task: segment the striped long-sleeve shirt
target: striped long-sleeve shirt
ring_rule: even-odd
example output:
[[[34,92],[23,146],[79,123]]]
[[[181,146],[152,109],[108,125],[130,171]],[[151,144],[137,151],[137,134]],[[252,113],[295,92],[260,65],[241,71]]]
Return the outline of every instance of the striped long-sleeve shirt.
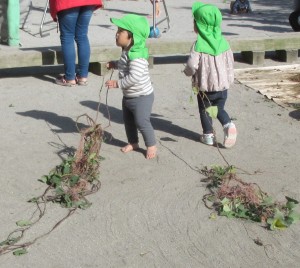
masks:
[[[152,93],[153,89],[149,73],[148,62],[146,59],[140,58],[132,60],[129,60],[127,51],[123,51],[121,57],[117,63],[117,67],[119,71],[119,75],[118,86],[122,89],[124,97],[134,98],[143,95],[148,95]]]

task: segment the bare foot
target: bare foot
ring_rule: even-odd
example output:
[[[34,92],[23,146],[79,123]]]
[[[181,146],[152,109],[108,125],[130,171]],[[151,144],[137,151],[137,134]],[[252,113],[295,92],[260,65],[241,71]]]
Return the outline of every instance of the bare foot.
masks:
[[[149,146],[151,147],[147,147],[146,158],[147,159],[152,159],[156,157],[157,147],[155,146]]]
[[[125,146],[121,148],[121,150],[123,153],[127,153],[131,151],[135,150],[139,148],[139,145],[136,143],[132,144],[128,144]]]

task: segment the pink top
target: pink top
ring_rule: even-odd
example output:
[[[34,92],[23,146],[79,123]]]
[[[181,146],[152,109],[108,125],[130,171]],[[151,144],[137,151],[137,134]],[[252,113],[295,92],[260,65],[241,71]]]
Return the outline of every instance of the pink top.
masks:
[[[229,87],[234,81],[234,60],[232,51],[230,49],[226,51],[219,55],[215,56],[204,53],[195,52],[194,48],[195,42],[191,49],[190,55],[188,60],[184,72],[188,76],[193,76],[193,86],[197,87],[201,91],[221,91],[225,89],[229,89]]]

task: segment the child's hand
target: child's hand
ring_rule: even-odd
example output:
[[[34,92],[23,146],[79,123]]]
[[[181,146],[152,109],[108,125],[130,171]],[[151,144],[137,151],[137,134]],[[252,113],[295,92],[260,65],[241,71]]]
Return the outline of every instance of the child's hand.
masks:
[[[107,80],[105,84],[106,86],[107,87],[110,89],[113,88],[118,88],[118,85],[117,80],[108,80],[108,82]]]
[[[107,69],[111,70],[109,69],[115,69],[115,62],[111,61],[106,64]]]

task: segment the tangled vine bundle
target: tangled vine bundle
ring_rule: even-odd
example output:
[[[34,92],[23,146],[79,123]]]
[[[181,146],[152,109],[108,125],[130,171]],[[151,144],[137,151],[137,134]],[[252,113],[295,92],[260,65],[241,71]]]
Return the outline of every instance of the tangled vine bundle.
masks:
[[[87,208],[90,204],[85,197],[86,196],[96,191],[100,188],[100,181],[98,180],[100,160],[100,151],[103,134],[103,131],[101,125],[97,124],[87,115],[83,115],[79,117],[85,116],[89,124],[89,127],[80,131],[81,135],[79,145],[74,155],[63,161],[63,163],[57,167],[46,176],[43,176],[42,181],[49,185],[46,191],[43,195],[31,201],[37,202],[50,201],[59,202],[62,206],[69,207]]]
[[[210,169],[206,168],[201,171],[207,177],[201,181],[206,182],[210,193],[205,195],[203,199],[206,206],[211,209],[215,209],[219,215],[226,216],[230,218],[232,217],[248,219],[266,224],[271,230],[278,229],[284,229],[300,219],[300,215],[294,211],[294,209],[298,203],[298,201],[288,197],[286,202],[281,202],[273,201],[272,197],[262,191],[258,185],[254,183],[248,183],[239,178],[235,172],[235,168],[232,166],[225,167],[215,166]],[[209,206],[209,202],[211,202],[212,206]]]
[[[35,203],[37,207],[30,220],[19,220],[16,224],[20,227],[9,234],[6,240],[0,242],[0,255],[12,252],[16,255],[21,255],[27,253],[26,248],[33,244],[39,239],[49,234],[62,222],[74,213],[77,208],[85,209],[92,204],[86,198],[87,195],[94,193],[100,189],[100,181],[98,181],[100,161],[100,150],[103,137],[103,132],[101,125],[97,124],[86,114],[79,117],[86,117],[89,126],[85,129],[80,130],[81,138],[77,149],[74,155],[69,157],[47,175],[43,177],[39,180],[49,185],[41,196],[30,199],[29,202]],[[21,244],[17,244],[23,237],[25,232],[31,228],[45,215],[46,207],[46,203],[51,201],[58,203],[64,207],[68,208],[68,212],[66,216],[57,222],[50,231],[28,242]],[[37,212],[36,220],[32,219]]]

